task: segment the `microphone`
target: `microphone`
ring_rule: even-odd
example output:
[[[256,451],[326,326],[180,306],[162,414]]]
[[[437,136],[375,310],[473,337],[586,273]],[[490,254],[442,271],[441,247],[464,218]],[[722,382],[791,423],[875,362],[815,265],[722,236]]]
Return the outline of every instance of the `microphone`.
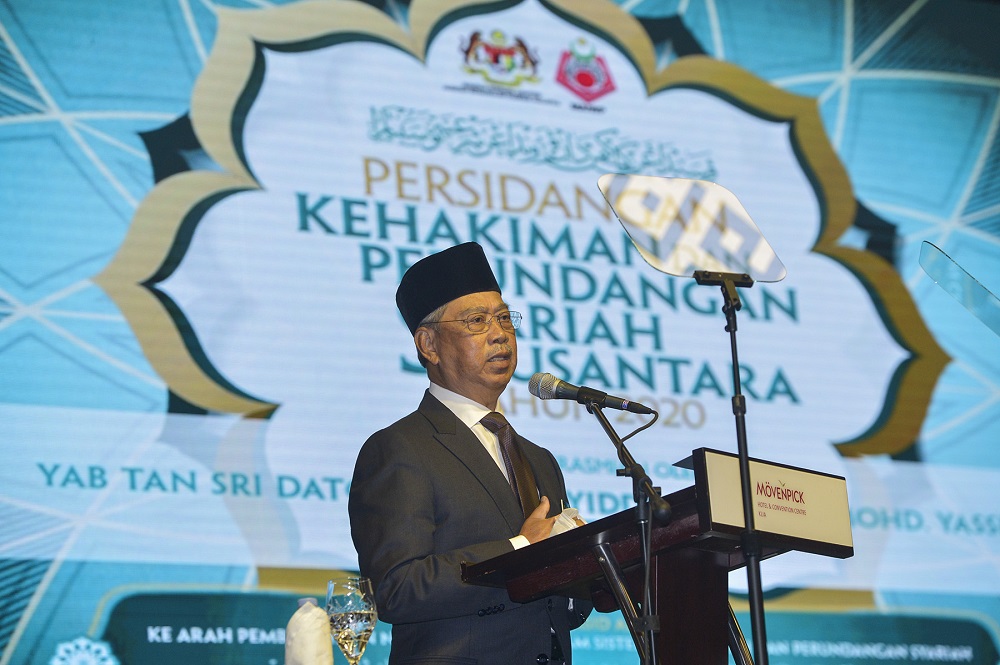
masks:
[[[530,377],[528,389],[531,394],[543,400],[552,399],[567,399],[576,401],[582,404],[593,402],[602,408],[609,408],[626,411],[638,414],[654,414],[653,410],[641,404],[617,397],[608,394],[585,386],[579,387],[559,379],[548,373],[535,373]]]

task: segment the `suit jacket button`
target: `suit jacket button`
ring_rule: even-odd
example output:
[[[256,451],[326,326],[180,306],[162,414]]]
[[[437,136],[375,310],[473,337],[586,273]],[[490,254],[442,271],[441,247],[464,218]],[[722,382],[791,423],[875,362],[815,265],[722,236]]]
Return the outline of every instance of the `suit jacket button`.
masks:
[[[477,614],[480,618],[481,617],[485,616],[486,612],[485,610],[481,609],[477,612]]]
[[[549,656],[543,653],[542,653],[537,656],[536,662],[540,665],[546,665],[549,661]]]

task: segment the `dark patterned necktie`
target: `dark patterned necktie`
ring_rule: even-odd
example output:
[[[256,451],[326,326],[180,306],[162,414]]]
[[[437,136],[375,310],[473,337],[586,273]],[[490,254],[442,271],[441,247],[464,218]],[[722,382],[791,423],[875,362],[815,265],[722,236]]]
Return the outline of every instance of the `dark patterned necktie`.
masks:
[[[519,499],[524,516],[530,515],[539,503],[537,486],[531,469],[524,458],[520,447],[516,441],[513,429],[503,415],[497,412],[491,412],[480,421],[487,429],[496,434],[510,484],[515,494]]]

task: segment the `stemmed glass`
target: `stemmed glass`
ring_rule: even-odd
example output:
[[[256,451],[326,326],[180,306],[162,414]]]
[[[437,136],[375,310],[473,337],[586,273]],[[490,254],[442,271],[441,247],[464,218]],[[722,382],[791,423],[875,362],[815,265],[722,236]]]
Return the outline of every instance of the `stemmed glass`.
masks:
[[[339,647],[350,665],[358,664],[376,624],[377,614],[370,579],[363,577],[349,577],[342,579],[329,581],[325,608],[329,618],[332,639]]]

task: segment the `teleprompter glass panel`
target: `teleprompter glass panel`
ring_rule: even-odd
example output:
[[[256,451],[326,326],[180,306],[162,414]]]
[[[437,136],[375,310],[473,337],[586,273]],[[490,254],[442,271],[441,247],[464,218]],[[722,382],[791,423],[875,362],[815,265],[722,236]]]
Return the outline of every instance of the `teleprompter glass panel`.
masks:
[[[944,252],[933,244],[925,241],[921,246],[919,257],[919,263],[925,273],[943,289],[996,334],[1000,336],[1000,300],[989,290]]]
[[[638,175],[606,174],[598,179],[599,188],[628,234],[646,261],[659,271],[676,276],[691,277],[695,271],[748,274],[754,281],[777,282],[784,278],[786,269],[738,199],[732,192],[718,184],[702,180]]]

